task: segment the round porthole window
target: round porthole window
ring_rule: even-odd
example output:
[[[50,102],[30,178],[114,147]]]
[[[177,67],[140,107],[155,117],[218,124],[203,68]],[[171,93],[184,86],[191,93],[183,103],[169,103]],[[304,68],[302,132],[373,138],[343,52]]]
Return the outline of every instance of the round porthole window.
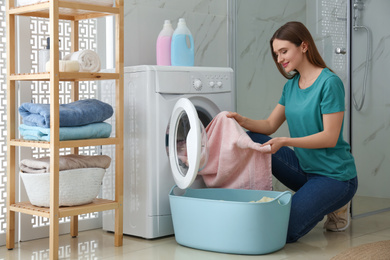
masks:
[[[204,126],[200,121],[196,110],[191,101],[185,98],[183,98],[178,101],[173,109],[169,126],[168,145],[169,155],[169,159],[173,176],[175,181],[179,188],[184,189],[188,188],[192,184],[196,177],[199,170],[201,170],[206,165],[208,158],[207,135]]]

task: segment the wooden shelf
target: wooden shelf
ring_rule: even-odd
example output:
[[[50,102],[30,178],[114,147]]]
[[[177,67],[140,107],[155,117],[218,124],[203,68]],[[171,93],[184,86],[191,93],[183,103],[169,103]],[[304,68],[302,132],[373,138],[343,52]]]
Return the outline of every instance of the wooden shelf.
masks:
[[[108,210],[113,210],[118,208],[119,203],[111,200],[104,199],[100,199],[96,198],[91,203],[75,206],[69,206],[59,207],[59,218],[67,217],[72,216],[84,214],[92,212],[96,212]],[[42,207],[38,207],[33,205],[29,202],[19,202],[21,203],[12,204],[10,207],[11,210],[22,213],[39,216],[43,217],[50,218],[50,208]]]
[[[82,20],[87,19],[96,18],[109,15],[120,14],[120,9],[112,6],[113,0],[104,0],[106,1],[99,0],[99,5],[82,3],[77,2],[67,1],[58,0],[59,10],[59,18],[65,20]],[[35,4],[17,7],[12,8],[9,10],[9,14],[16,15],[20,15],[32,17],[36,17],[49,18],[49,14],[50,2],[44,2]],[[95,1],[91,1],[92,3]]]
[[[91,146],[112,145],[116,145],[120,142],[119,138],[111,137],[113,138],[108,138],[88,139],[74,140],[60,141],[59,149],[60,148],[67,148],[82,147]],[[36,147],[49,149],[50,147],[50,142],[40,141],[35,141],[19,139],[13,139],[9,142],[11,146],[30,147]]]
[[[101,73],[81,72],[59,72],[59,81],[83,81],[106,80],[115,80],[120,78],[120,73]],[[10,80],[15,81],[50,81],[50,73],[25,73],[23,74],[12,74],[8,76]]]
[[[16,219],[16,212],[45,217],[50,219],[49,242],[49,253],[50,259],[58,259],[59,237],[59,218],[71,216],[70,231],[72,237],[76,237],[78,233],[78,215],[94,212],[109,210],[115,210],[115,229],[114,242],[115,246],[122,246],[123,240],[123,124],[124,98],[123,57],[124,27],[123,0],[79,0],[75,1],[69,0],[52,0],[31,5],[15,7],[15,0],[7,0],[6,4],[7,60],[7,195],[7,214],[6,247],[10,249],[14,248]],[[71,207],[59,207],[59,153],[61,148],[72,148],[72,153],[78,153],[78,147],[115,145],[115,200],[95,199],[93,203]],[[90,139],[59,141],[59,110],[60,104],[59,81],[70,81],[72,102],[79,99],[79,81],[94,81],[96,80],[115,80],[115,137],[109,138]],[[115,15],[115,73],[65,72],[59,72],[59,52],[54,50],[58,49],[59,19],[70,20],[71,28],[70,36],[71,40],[71,52],[79,51],[79,20],[101,17],[108,15]],[[17,92],[16,81],[48,81],[50,86],[50,120],[53,131],[50,142],[30,141],[16,138],[17,106]],[[16,19],[18,15],[49,18],[51,46],[50,54],[51,58],[50,68],[53,73],[35,73],[17,74],[15,57],[17,44],[15,31],[17,26]],[[50,149],[50,208],[33,206],[30,202],[16,202],[16,195],[17,147],[36,147]],[[114,2],[117,7],[112,7]]]

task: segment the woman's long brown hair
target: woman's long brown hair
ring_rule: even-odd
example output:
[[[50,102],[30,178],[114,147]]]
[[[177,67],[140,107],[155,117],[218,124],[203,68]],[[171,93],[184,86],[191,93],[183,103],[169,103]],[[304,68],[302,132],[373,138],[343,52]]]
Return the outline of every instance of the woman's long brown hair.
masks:
[[[300,22],[292,21],[293,22],[288,22],[282,26],[275,32],[270,41],[271,53],[274,61],[277,67],[280,72],[285,78],[290,79],[294,77],[298,73],[291,74],[287,73],[284,69],[282,65],[277,62],[277,56],[273,49],[273,41],[276,39],[282,40],[286,40],[292,43],[298,47],[304,42],[306,43],[308,47],[306,55],[310,63],[316,66],[323,68],[327,68],[326,64],[319,53],[317,48],[311,35],[307,28]]]

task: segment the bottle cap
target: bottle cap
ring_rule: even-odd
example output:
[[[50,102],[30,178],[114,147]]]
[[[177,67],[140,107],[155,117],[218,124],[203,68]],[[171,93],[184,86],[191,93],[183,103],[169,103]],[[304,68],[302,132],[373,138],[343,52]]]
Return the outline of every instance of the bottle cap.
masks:
[[[181,25],[186,25],[186,22],[184,18],[179,18],[178,26]]]
[[[172,25],[170,20],[165,20],[164,23],[163,28],[172,28]]]

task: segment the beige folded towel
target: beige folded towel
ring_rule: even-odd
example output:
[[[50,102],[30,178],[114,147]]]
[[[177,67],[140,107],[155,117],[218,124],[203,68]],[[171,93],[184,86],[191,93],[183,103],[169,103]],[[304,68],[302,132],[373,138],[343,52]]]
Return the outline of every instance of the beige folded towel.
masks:
[[[88,156],[84,155],[72,154],[60,156],[59,161],[59,171],[81,168],[102,168],[106,169],[110,166],[111,160],[110,156],[102,155]],[[44,157],[37,159],[25,159],[20,162],[20,171],[28,173],[41,173],[50,172],[50,157]]]
[[[80,72],[99,72],[101,67],[101,62],[99,57],[97,53],[91,50],[79,50],[81,51],[74,52],[67,55],[62,59],[64,60],[68,60],[77,61],[79,64],[80,68]]]
[[[59,60],[59,71],[62,72],[78,72],[80,69],[80,65],[78,61],[70,60]],[[50,72],[50,61],[46,63],[46,72]]]

